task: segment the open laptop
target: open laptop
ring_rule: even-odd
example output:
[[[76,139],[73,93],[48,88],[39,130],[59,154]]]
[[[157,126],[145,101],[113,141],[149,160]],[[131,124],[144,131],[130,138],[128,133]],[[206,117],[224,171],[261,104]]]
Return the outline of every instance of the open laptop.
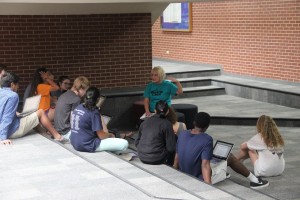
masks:
[[[30,97],[25,100],[22,112],[17,114],[17,117],[24,117],[33,113],[34,112],[36,112],[38,110],[41,98],[41,95],[35,95],[37,96]]]
[[[211,161],[211,163],[217,164],[218,163],[222,161],[226,161],[232,149],[234,144],[218,140],[217,140],[214,146],[213,151],[213,157]]]

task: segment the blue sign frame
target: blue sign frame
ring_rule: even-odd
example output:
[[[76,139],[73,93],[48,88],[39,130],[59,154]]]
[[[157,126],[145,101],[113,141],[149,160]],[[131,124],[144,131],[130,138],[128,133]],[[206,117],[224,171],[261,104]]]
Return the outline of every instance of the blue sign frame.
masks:
[[[163,31],[185,31],[190,32],[192,29],[192,3],[181,3],[181,23],[173,22],[165,22],[164,19],[164,15],[161,16],[161,27]]]

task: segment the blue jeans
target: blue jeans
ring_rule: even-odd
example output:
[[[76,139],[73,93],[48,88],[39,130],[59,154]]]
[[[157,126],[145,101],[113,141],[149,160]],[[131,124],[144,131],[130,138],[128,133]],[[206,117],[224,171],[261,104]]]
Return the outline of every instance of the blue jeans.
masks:
[[[97,152],[102,151],[107,151],[116,152],[114,153],[122,152],[126,150],[127,150],[128,146],[128,141],[124,139],[116,138],[107,138],[102,140],[101,140],[100,144],[96,149],[95,151]]]

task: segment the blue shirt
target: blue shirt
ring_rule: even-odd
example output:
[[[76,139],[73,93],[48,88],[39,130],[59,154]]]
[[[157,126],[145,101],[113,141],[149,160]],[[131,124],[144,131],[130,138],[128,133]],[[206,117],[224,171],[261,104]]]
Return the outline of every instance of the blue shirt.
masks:
[[[150,112],[154,112],[156,103],[161,100],[162,100],[168,103],[169,107],[171,104],[171,97],[175,95],[178,89],[178,87],[170,81],[164,80],[160,84],[154,83],[152,82],[147,85],[145,90],[144,93],[144,97],[149,99],[149,108]]]
[[[94,109],[92,112],[84,107],[82,103],[75,108],[71,115],[71,134],[70,141],[75,150],[86,152],[95,152],[96,148],[100,145],[101,140],[98,137],[96,132],[102,130],[101,118],[100,113],[98,109]]]
[[[3,87],[5,88],[0,89],[0,140],[4,140],[8,138],[18,129],[20,124],[20,120],[16,115],[17,107],[18,109],[19,98],[18,94],[16,92],[12,91],[12,89],[7,87]]]
[[[202,167],[201,169],[202,160],[210,160],[212,159],[213,149],[213,140],[211,136],[205,133],[197,134],[191,134],[190,130],[185,130],[187,131],[182,132],[179,134],[177,142],[177,151],[176,149],[179,159],[179,169],[184,172],[191,175],[196,177],[202,179]]]

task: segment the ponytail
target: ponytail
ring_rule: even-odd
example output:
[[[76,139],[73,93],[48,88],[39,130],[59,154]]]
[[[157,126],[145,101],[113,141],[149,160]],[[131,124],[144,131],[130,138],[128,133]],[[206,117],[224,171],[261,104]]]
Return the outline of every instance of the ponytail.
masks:
[[[169,111],[169,107],[167,103],[161,100],[157,102],[155,108],[156,112],[160,117],[161,118],[166,118],[167,115]]]

